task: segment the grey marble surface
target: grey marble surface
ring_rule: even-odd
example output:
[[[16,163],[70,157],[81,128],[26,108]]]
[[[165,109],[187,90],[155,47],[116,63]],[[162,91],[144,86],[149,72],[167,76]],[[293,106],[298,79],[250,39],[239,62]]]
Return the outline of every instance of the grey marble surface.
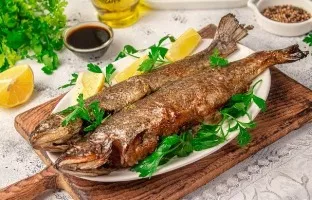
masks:
[[[300,129],[291,133],[277,142],[262,150],[255,155],[234,167],[206,185],[189,195],[185,199],[253,199],[279,199],[306,200],[311,199],[312,193],[312,124],[308,124]],[[142,48],[150,45],[166,34],[178,35],[188,28],[193,27],[198,29],[210,23],[217,23],[222,16],[230,12],[235,14],[242,23],[255,25],[255,29],[241,43],[255,50],[282,48],[295,43],[301,43],[303,37],[287,38],[274,36],[262,30],[257,24],[252,12],[247,8],[238,8],[240,9],[188,11],[151,11],[136,24],[128,28],[115,30],[115,40],[108,52],[98,63],[103,66],[111,61],[125,44],[129,44]],[[35,91],[30,102],[24,105],[10,110],[0,109],[0,187],[4,187],[41,171],[45,166],[29,145],[16,131],[13,124],[16,115],[65,92],[56,88],[67,82],[73,72],[85,70],[87,61],[81,60],[67,50],[63,50],[60,54],[62,65],[52,76],[46,76],[40,70],[40,66],[30,61],[23,61],[31,64],[35,74]],[[69,25],[85,21],[96,20],[95,12],[89,0],[69,0],[69,4],[66,10]],[[312,56],[294,64],[278,67],[285,73],[312,90]],[[72,199],[64,192],[60,191],[55,193],[49,193],[40,198],[44,199]]]

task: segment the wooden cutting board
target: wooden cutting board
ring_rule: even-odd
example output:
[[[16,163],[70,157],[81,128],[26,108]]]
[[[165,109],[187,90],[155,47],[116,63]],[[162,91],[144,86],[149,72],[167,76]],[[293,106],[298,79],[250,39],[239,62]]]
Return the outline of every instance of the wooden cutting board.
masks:
[[[85,180],[64,174],[55,169],[44,152],[36,151],[42,160],[47,164],[47,168],[41,172],[33,176],[0,190],[0,195],[1,199],[32,199],[41,194],[47,190],[64,189],[75,199],[89,200],[90,199],[114,199],[121,200],[138,199],[136,200],[178,199],[192,192],[201,186],[207,183],[219,175],[263,148],[276,141],[290,132],[298,128],[312,120],[312,91],[293,80],[285,75],[276,68],[272,68],[272,84],[270,94],[268,100],[268,110],[264,113],[259,114],[256,120],[258,127],[251,132],[252,136],[252,141],[246,148],[239,148],[234,141],[224,147],[215,153],[194,163],[174,171],[151,178],[128,182],[106,183],[100,183]],[[27,140],[30,133],[39,122],[48,116],[62,97],[61,96],[21,114],[16,117],[15,122],[16,130]]]

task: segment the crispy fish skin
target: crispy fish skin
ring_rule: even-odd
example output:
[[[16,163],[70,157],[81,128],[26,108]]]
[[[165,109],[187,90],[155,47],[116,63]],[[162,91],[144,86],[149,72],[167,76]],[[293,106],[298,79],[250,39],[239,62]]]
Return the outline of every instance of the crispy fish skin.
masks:
[[[231,13],[222,18],[217,29],[214,40],[208,48],[201,52],[174,63],[169,64],[163,67],[146,74],[133,77],[125,81],[105,89],[96,95],[87,100],[87,104],[95,100],[100,101],[100,107],[106,111],[114,113],[131,104],[158,90],[160,88],[184,77],[195,74],[205,69],[209,69],[209,62],[208,58],[212,53],[215,48],[219,50],[222,56],[226,57],[238,49],[236,43],[246,36],[250,27],[245,27],[239,24],[238,20]],[[54,152],[64,152],[72,141],[82,136],[81,132],[82,128],[82,123],[71,124],[66,127],[62,127],[61,121],[51,122],[56,119],[65,118],[57,113],[50,116],[45,120],[42,121],[35,129],[30,136],[30,143],[34,148]]]
[[[210,117],[221,107],[235,94],[244,92],[255,78],[272,65],[294,62],[307,56],[309,52],[303,52],[299,49],[298,44],[285,49],[273,51],[265,51],[256,53],[244,59],[231,63],[227,68],[223,68],[215,71],[205,70],[195,75],[187,77],[170,85],[163,87],[156,92],[143,99],[136,102],[130,108],[122,110],[111,117],[95,130],[90,136],[87,141],[77,143],[57,160],[56,167],[70,173],[83,175],[94,176],[108,173],[113,169],[132,166],[154,151],[157,146],[158,142],[160,136],[166,136],[178,132],[182,127],[186,127],[202,122],[205,118]]]

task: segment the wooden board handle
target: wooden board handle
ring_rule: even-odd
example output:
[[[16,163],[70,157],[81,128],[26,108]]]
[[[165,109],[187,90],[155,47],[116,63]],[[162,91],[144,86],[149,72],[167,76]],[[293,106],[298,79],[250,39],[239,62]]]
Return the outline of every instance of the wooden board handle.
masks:
[[[48,190],[54,190],[58,188],[57,183],[57,178],[60,174],[52,166],[46,168],[39,173],[20,181],[0,190],[0,196],[2,200],[18,200],[22,199],[24,200],[33,199]]]

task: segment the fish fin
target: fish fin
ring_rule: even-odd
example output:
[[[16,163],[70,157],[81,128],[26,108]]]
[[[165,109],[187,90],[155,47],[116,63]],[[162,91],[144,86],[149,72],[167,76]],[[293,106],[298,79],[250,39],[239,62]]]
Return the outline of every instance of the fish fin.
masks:
[[[221,54],[221,55],[226,56],[232,53],[236,50],[237,50],[237,42],[239,41],[248,35],[248,31],[252,29],[254,27],[250,26],[247,26],[239,24],[239,22],[234,15],[230,13],[223,17],[220,21],[215,35],[214,40],[217,44],[216,43],[217,48]]]

